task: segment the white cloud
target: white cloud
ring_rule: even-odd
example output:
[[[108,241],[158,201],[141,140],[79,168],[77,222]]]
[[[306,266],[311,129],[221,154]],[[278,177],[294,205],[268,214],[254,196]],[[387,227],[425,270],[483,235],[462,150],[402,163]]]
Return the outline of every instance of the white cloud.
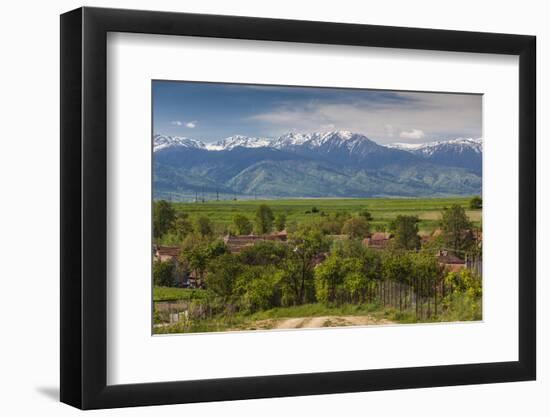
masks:
[[[379,143],[393,143],[397,136],[403,141],[436,140],[460,137],[481,137],[481,96],[464,94],[412,93],[402,92],[394,95],[402,101],[376,103],[360,100],[353,102],[344,100],[340,101],[326,102],[315,100],[304,102],[286,102],[272,109],[249,116],[246,120],[258,123],[268,127],[273,137],[294,130],[301,132],[310,132],[324,130],[349,130],[364,134]]]
[[[425,134],[422,130],[418,129],[413,129],[409,131],[403,131],[399,134],[400,138],[409,139],[419,139],[424,138]]]
[[[176,126],[184,126],[188,128],[194,128],[197,126],[197,122],[196,120],[187,122],[176,120],[172,121],[171,120],[170,124]]]

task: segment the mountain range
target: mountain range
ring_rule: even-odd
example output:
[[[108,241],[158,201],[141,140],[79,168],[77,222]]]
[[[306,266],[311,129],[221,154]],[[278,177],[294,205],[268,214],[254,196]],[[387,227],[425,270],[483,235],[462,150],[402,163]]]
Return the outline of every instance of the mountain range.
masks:
[[[385,146],[378,144],[362,134],[346,131],[306,133],[287,133],[275,139],[240,136],[232,136],[211,144],[188,138],[155,134],[153,139],[154,161],[154,198],[192,199],[197,193],[237,195],[241,198],[361,197],[391,196],[402,197],[469,195],[481,193],[482,153],[482,139],[459,139],[414,145],[397,143]]]

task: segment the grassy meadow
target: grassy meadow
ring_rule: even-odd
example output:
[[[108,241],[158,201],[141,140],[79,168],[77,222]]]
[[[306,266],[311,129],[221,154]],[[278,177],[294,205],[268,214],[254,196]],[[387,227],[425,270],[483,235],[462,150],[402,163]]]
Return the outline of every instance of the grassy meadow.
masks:
[[[263,203],[268,204],[275,214],[285,213],[288,226],[303,224],[317,219],[324,214],[331,214],[339,212],[353,214],[367,209],[372,215],[373,219],[370,223],[373,230],[387,228],[388,224],[399,215],[413,215],[418,216],[420,220],[419,227],[420,233],[430,233],[437,227],[442,209],[457,204],[464,208],[468,217],[473,224],[477,226],[481,223],[481,210],[469,210],[469,204],[471,197],[455,197],[451,198],[407,198],[321,199],[291,199],[269,200],[230,200],[184,203],[172,203],[177,212],[184,212],[193,217],[205,214],[214,224],[216,231],[222,233],[225,228],[230,225],[235,214],[243,214],[252,219],[258,206]]]

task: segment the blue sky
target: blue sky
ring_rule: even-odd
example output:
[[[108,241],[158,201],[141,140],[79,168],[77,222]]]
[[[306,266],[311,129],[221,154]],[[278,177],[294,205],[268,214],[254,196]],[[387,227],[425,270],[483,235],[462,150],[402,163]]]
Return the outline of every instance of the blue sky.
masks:
[[[169,81],[153,81],[153,133],[193,138],[209,143],[237,134],[248,136],[275,138],[290,131],[306,133],[316,131],[349,130],[364,134],[379,143],[419,143],[434,140],[443,140],[461,137],[482,137],[481,120],[482,96],[469,94],[426,93],[372,90],[296,87]]]

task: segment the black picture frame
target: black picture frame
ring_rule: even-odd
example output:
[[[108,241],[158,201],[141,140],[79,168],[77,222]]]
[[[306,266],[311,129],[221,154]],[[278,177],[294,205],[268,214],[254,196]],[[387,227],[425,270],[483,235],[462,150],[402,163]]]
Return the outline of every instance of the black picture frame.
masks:
[[[61,15],[61,209],[61,401],[82,409],[90,409],[322,394],[534,380],[536,376],[536,79],[536,38],[531,36],[304,21],[147,11],[93,8],[84,7]],[[519,361],[506,362],[264,376],[107,386],[107,285],[106,281],[107,205],[107,121],[106,98],[107,91],[106,50],[108,32],[120,32],[363,46],[515,55],[519,56],[519,330]]]

